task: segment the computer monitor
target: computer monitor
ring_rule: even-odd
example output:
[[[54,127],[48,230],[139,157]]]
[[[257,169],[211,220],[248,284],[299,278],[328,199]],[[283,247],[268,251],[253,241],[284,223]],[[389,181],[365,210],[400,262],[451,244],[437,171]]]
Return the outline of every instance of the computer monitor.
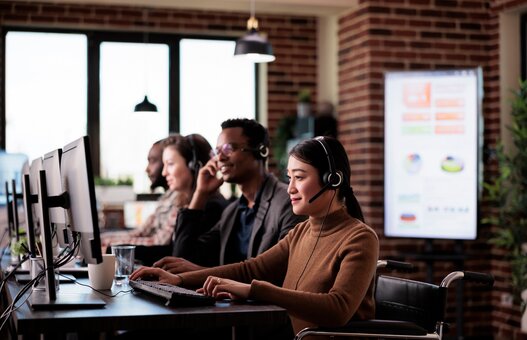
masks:
[[[82,308],[96,308],[105,306],[104,301],[90,294],[61,294],[56,289],[55,267],[51,245],[51,226],[49,208],[61,206],[67,209],[67,227],[71,229],[73,236],[80,239],[80,252],[86,262],[96,264],[102,262],[102,253],[97,214],[94,184],[88,137],[84,136],[66,145],[62,150],[62,156],[60,164],[60,172],[64,194],[57,196],[51,196],[47,191],[47,174],[45,170],[40,171],[39,176],[38,205],[42,219],[43,249],[46,272],[46,291],[34,291],[30,298],[29,302],[32,308],[38,310]]]
[[[102,253],[95,192],[89,141],[89,136],[84,136],[74,141],[63,147],[62,151],[61,172],[63,188],[69,195],[70,206],[68,210],[68,225],[72,232],[80,233],[81,239],[80,251],[86,263],[90,263],[94,264],[102,262]]]
[[[5,184],[4,191],[3,195],[5,199],[5,205],[7,213],[8,230],[10,239],[13,237],[14,227],[14,220],[13,213],[11,207],[11,195],[9,187],[9,181],[5,181]]]
[[[9,231],[10,242],[13,242],[13,238],[17,243],[24,232],[19,229],[19,217],[18,210],[19,200],[22,199],[22,194],[18,193],[17,190],[17,180],[13,179],[10,181],[5,181],[5,189],[6,207],[8,220],[7,221],[8,223],[6,232]]]
[[[42,158],[38,157],[32,161],[28,169],[23,171],[23,188],[22,192],[24,196],[24,206],[26,225],[26,232],[29,238],[30,255],[35,257],[38,252],[37,245],[38,237],[42,234],[40,229],[41,223],[41,218],[40,211],[37,205],[39,199],[38,196],[39,175],[41,170],[43,170],[43,165]]]
[[[38,198],[33,202],[38,204],[39,176],[40,172],[43,168],[42,158],[39,157],[33,160],[30,166],[29,177],[29,182],[30,194],[35,196]],[[41,218],[39,210],[35,204],[31,209],[32,211],[34,228],[40,232]]]
[[[482,160],[483,130],[482,126],[483,80],[481,68],[406,71],[390,71],[385,73],[384,90],[384,237],[420,238],[431,240],[443,239],[458,240],[476,240],[480,222],[478,211],[482,185]]]
[[[22,194],[18,193],[17,186],[17,179],[13,179],[10,181],[5,181],[5,185],[3,193],[5,198],[5,204],[7,215],[7,228],[6,232],[9,232],[9,238],[11,239],[15,238],[17,242],[20,237],[20,233],[18,215],[18,200],[22,198]]]
[[[22,191],[24,208],[26,233],[28,240],[28,245],[30,253],[30,258],[35,258],[38,252],[36,245],[36,233],[35,233],[37,226],[36,224],[38,219],[35,212],[34,204],[38,202],[38,194],[31,194],[30,175],[30,167],[29,163],[25,163],[22,172]],[[42,163],[40,157],[39,160],[40,168]],[[35,187],[36,190],[36,184]]]
[[[60,148],[44,155],[42,162],[46,177],[47,191],[48,196],[61,196],[64,192],[62,184],[61,171],[60,166],[62,151]],[[73,238],[70,230],[66,226],[66,207],[60,206],[50,206],[49,211],[49,216],[52,229],[55,233],[60,247],[64,248],[73,245]],[[54,205],[59,205],[58,203]]]
[[[23,198],[22,194],[18,192],[17,187],[17,180],[13,179],[12,178],[11,183],[12,192],[11,195],[12,199],[10,203],[10,208],[12,212],[12,215],[13,229],[16,240],[18,241],[22,233],[19,228],[19,219],[18,208],[19,202],[17,202]]]
[[[15,178],[16,184],[17,192],[21,192],[21,172],[24,164],[28,161],[26,155],[21,153],[14,153],[6,152],[0,149],[0,183],[9,182],[9,188],[11,185],[11,180]],[[5,205],[6,199],[7,187],[2,186],[0,189],[0,206]]]

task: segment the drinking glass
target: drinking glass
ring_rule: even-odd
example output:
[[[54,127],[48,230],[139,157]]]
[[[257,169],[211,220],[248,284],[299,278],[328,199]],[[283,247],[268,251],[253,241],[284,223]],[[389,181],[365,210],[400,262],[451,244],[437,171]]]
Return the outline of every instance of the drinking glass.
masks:
[[[115,245],[110,248],[112,248],[112,252],[115,256],[115,284],[120,285],[127,284],[129,275],[133,272],[134,267],[135,253],[135,245]]]

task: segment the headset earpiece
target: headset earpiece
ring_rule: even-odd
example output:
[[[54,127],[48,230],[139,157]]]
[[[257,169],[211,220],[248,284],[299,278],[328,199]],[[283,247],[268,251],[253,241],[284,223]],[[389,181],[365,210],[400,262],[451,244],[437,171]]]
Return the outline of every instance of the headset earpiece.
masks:
[[[334,172],[326,172],[323,176],[323,181],[324,185],[328,185],[333,188],[337,188],[342,184],[343,176],[341,171],[336,171]]]
[[[197,178],[199,170],[203,166],[202,162],[198,159],[196,151],[196,149],[192,135],[188,135],[190,136],[187,136],[191,147],[192,155],[192,159],[187,165],[188,167],[191,171],[195,179],[196,178]]]
[[[318,142],[322,147],[326,156],[328,163],[328,171],[322,175],[322,179],[323,185],[321,190],[311,198],[310,198],[308,202],[311,203],[315,200],[327,190],[330,189],[336,189],[340,187],[343,182],[343,175],[340,170],[336,170],[335,166],[334,159],[331,152],[329,147],[322,136],[316,137],[313,139]]]
[[[263,144],[260,144],[257,148],[257,150],[259,158],[266,159],[269,155],[269,148]]]
[[[343,176],[342,172],[336,169],[334,159],[330,149],[328,145],[322,136],[320,136],[313,139],[319,142],[323,149],[325,153],[328,163],[328,172],[323,174],[322,179],[324,186],[328,186],[332,188],[338,188],[342,184],[343,180]]]
[[[197,175],[199,171],[203,165],[201,161],[197,160],[199,161],[190,161],[188,164],[188,168],[192,171],[194,176],[198,176]]]

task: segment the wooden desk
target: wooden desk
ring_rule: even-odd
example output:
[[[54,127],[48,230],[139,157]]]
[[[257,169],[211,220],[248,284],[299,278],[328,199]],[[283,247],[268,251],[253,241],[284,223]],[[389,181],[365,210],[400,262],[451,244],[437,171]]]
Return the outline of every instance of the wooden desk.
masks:
[[[165,307],[163,301],[142,293],[122,293],[114,297],[107,297],[91,291],[91,289],[73,283],[61,284],[58,294],[72,292],[95,294],[100,297],[107,303],[103,309],[81,310],[44,311],[33,311],[26,303],[13,314],[12,319],[17,334],[29,338],[52,332],[71,333],[99,333],[112,332],[118,330],[165,330],[179,328],[194,328],[233,326],[261,326],[286,324],[288,317],[286,311],[281,307],[253,303],[241,304],[218,302],[215,306],[201,307]],[[14,297],[22,286],[11,280],[7,283],[7,294],[8,298]],[[114,286],[111,292],[115,294],[122,289]],[[87,283],[87,279],[79,279],[83,283]]]

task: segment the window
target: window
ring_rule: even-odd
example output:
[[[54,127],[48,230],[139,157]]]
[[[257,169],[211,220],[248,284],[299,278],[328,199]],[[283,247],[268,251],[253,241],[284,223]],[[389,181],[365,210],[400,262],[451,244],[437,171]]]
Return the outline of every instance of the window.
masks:
[[[134,181],[134,188],[136,192],[146,192],[151,184],[145,172],[147,154],[152,144],[156,141],[167,136],[168,130],[169,49],[167,45],[161,44],[131,43],[103,42],[100,47],[100,155],[101,175],[108,178],[132,177]],[[142,101],[145,95],[157,106],[158,112],[133,112],[135,105]]]
[[[256,118],[256,100],[255,93],[256,81],[254,64],[233,58],[235,42],[231,41],[192,39],[182,39],[180,43],[180,91],[181,105],[180,130],[182,134],[199,133],[203,135],[214,148],[218,136],[221,131],[221,122],[229,118]]]
[[[85,35],[71,34],[24,32],[8,32],[6,36],[6,84],[5,88],[6,108],[6,150],[14,153],[18,152],[27,154],[30,161],[50,151],[61,147],[72,140],[86,134],[87,124],[87,39]]]
[[[144,43],[144,35],[136,33],[94,32],[31,32],[12,30],[7,32],[5,53],[6,67],[5,105],[6,125],[5,147],[8,152],[23,152],[32,160],[87,133],[91,138],[94,174],[115,179],[133,176],[135,192],[146,192],[150,185],[145,172],[147,154],[151,144],[173,132],[184,134],[201,133],[214,147],[223,120],[240,117],[257,118],[256,65],[233,59],[234,41],[209,38],[192,38],[163,34],[150,34],[148,43]],[[134,113],[134,106],[144,99],[145,94],[158,107],[158,113]]]

